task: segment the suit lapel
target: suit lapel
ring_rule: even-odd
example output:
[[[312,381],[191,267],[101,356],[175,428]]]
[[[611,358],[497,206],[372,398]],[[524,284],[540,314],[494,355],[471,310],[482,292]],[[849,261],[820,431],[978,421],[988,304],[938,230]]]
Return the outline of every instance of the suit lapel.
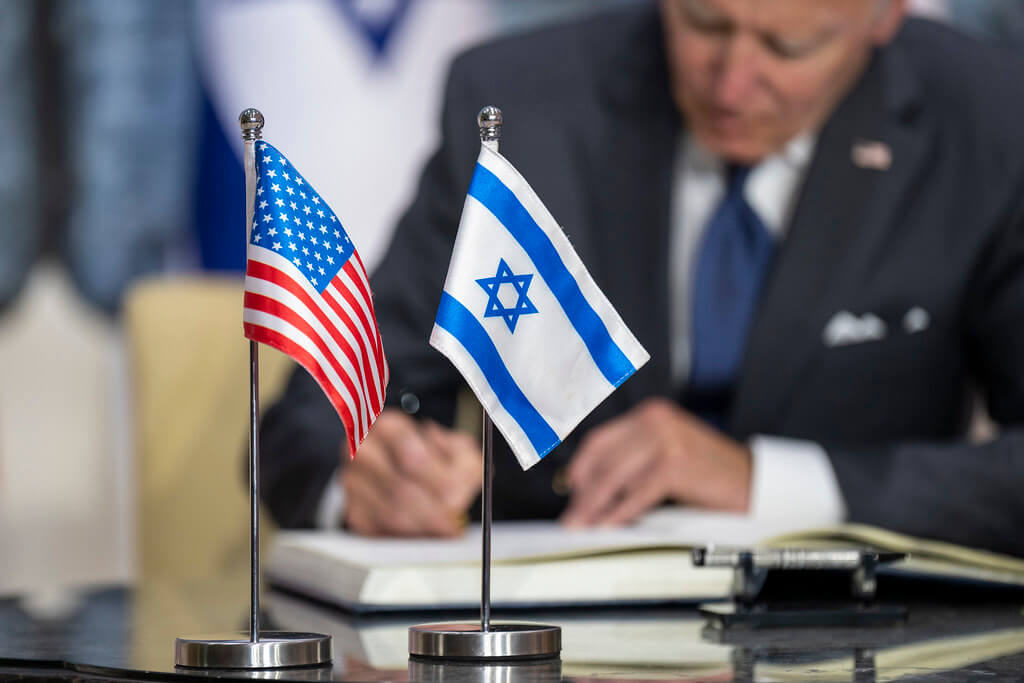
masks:
[[[925,146],[923,136],[902,126],[897,114],[905,118],[914,111],[914,83],[893,48],[884,58],[876,57],[865,74],[820,133],[816,150],[787,236],[767,284],[748,342],[745,363],[735,398],[730,432],[739,437],[778,430],[803,376],[823,351],[822,332],[828,317],[842,306],[842,286],[853,286],[854,265],[873,255],[892,225],[902,192],[918,169]],[[891,151],[892,165],[888,170],[852,161],[853,147],[865,142],[880,143]]]
[[[597,65],[600,76],[601,113],[577,140],[588,170],[586,193],[593,212],[589,217],[594,249],[587,262],[600,286],[649,353],[652,359],[611,398],[620,409],[648,395],[671,395],[669,344],[667,329],[669,209],[675,146],[679,126],[678,115],[671,100],[661,30],[653,10],[629,30],[629,36],[617,51],[595,50],[593,54],[608,53],[609,64]]]

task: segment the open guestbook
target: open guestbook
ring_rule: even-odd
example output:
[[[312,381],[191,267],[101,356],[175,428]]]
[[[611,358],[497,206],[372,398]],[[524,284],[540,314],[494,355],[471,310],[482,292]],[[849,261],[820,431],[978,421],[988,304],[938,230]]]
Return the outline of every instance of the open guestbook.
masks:
[[[727,597],[733,572],[726,568],[695,568],[691,561],[691,548],[706,544],[781,547],[866,547],[910,553],[907,559],[879,568],[879,574],[886,573],[1024,586],[1024,560],[954,545],[910,537],[869,526],[848,524],[829,528],[792,532],[793,524],[754,522],[747,517],[679,508],[661,508],[627,528],[570,530],[554,522],[503,522],[493,524],[491,597],[495,607],[538,607],[685,602]],[[356,612],[475,607],[480,601],[480,528],[471,525],[461,537],[450,539],[386,539],[361,537],[344,532],[282,532],[276,537],[265,571],[272,584]]]

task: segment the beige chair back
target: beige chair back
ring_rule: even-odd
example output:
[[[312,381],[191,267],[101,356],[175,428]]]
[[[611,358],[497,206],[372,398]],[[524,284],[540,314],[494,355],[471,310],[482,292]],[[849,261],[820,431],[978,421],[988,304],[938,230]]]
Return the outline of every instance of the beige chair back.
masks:
[[[246,575],[249,558],[249,509],[246,473],[249,408],[249,350],[241,329],[242,293],[240,277],[201,277],[149,280],[134,288],[127,301],[124,318],[133,377],[137,453],[138,569],[140,578],[202,578]],[[260,346],[260,385],[261,407],[265,409],[281,390],[294,363],[278,351]],[[264,528],[270,528],[269,516],[263,513]]]

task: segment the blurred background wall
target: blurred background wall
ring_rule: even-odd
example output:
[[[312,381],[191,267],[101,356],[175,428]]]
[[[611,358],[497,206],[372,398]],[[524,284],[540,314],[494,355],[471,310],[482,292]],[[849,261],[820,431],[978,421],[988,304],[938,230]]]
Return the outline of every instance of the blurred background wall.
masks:
[[[290,157],[342,218],[370,269],[379,261],[435,137],[444,74],[452,54],[487,37],[639,0],[202,0],[4,0],[0,8],[0,82],[5,84],[4,106],[0,107],[0,569],[0,592],[122,580],[144,573],[206,571],[231,565],[221,554],[244,557],[245,346],[241,338],[237,289],[243,264],[242,173],[236,116],[246,106],[258,106],[268,119],[264,135]],[[917,9],[1014,48],[1024,35],[1024,4],[1018,0],[918,0]],[[226,528],[239,524],[237,544],[223,551],[193,543],[189,531],[199,520],[217,518]],[[268,392],[287,369],[274,360]],[[230,405],[229,420],[216,411]]]

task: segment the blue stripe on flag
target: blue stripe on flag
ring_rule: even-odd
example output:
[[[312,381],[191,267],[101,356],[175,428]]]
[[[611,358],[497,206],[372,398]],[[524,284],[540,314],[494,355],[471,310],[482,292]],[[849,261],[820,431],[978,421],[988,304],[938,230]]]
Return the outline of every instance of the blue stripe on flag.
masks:
[[[523,247],[582,339],[597,366],[611,385],[616,387],[636,370],[633,365],[613,340],[599,314],[592,308],[543,229],[538,225],[513,192],[485,167],[478,163],[468,192],[488,209]]]
[[[543,457],[561,441],[558,436],[524,394],[507,368],[487,332],[469,310],[447,292],[443,292],[435,322],[459,341],[478,366],[502,406],[524,431],[539,457]]]

